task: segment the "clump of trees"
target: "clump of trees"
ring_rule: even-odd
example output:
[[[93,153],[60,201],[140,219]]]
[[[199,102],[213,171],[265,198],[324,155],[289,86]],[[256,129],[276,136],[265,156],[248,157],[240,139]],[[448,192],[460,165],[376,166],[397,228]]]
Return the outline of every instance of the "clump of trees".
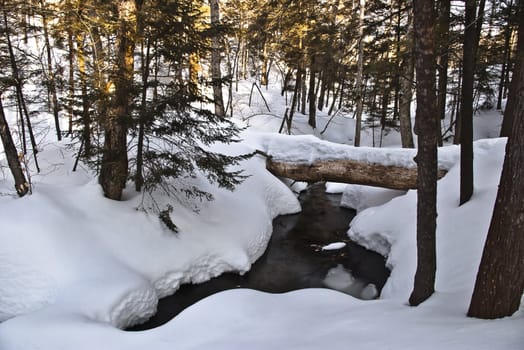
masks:
[[[152,1],[132,0],[112,2],[97,0],[68,0],[63,2],[29,1],[3,1],[2,45],[10,49],[2,52],[2,72],[9,70],[1,90],[12,99],[16,95],[16,105],[25,111],[30,108],[24,99],[32,99],[34,109],[39,101],[23,89],[24,84],[40,80],[39,88],[45,92],[47,109],[54,116],[57,139],[67,134],[80,141],[79,157],[98,170],[100,183],[107,198],[119,200],[129,179],[134,180],[137,191],[157,189],[210,199],[210,195],[193,186],[174,185],[172,179],[194,177],[199,170],[211,181],[230,189],[243,180],[241,173],[230,168],[248,156],[228,156],[211,151],[208,146],[216,142],[235,142],[239,129],[219,110],[214,114],[207,105],[220,102],[202,91],[207,84],[221,85],[220,70],[209,76],[202,71],[201,64],[210,60],[212,51],[216,54],[216,39],[221,30],[217,23],[212,24],[204,1],[166,0]],[[68,119],[67,131],[60,130],[59,113]],[[35,58],[34,45],[41,45],[43,54]],[[25,112],[24,125],[30,126],[30,113]],[[21,132],[24,153],[26,131]],[[35,142],[33,148],[35,157],[38,151]],[[22,75],[21,64],[25,64]],[[217,22],[216,14],[212,21]]]

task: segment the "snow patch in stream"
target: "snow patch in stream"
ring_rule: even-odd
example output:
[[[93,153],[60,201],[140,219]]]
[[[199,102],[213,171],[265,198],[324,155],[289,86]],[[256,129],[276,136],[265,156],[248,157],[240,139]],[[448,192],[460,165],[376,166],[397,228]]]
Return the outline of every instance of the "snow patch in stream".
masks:
[[[345,269],[340,263],[337,266],[328,270],[323,282],[325,286],[345,293],[360,299],[367,300],[374,299],[379,295],[375,284],[368,284],[354,277],[349,270]]]

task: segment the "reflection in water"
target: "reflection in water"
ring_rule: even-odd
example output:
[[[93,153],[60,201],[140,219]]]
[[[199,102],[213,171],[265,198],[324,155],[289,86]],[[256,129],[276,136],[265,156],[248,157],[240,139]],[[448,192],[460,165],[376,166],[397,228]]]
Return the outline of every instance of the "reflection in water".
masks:
[[[277,217],[273,223],[273,234],[265,253],[252,267],[250,271],[242,276],[232,273],[224,274],[205,283],[194,285],[184,285],[173,295],[160,300],[157,314],[144,324],[133,327],[128,330],[140,330],[153,328],[167,322],[187,307],[205,297],[220,291],[236,288],[249,288],[272,293],[279,293],[306,288],[327,287],[340,290],[363,299],[371,299],[379,294],[389,275],[389,271],[385,266],[385,258],[351,242],[346,235],[349,223],[355,214],[352,210],[339,207],[340,195],[326,194],[323,184],[314,184],[301,194],[302,213]],[[340,249],[324,250],[321,248],[334,242],[343,242],[347,244]]]

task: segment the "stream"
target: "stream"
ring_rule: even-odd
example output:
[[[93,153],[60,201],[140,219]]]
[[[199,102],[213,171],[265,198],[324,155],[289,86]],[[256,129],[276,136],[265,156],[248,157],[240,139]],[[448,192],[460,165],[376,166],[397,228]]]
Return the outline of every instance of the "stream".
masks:
[[[390,272],[385,266],[385,259],[380,255],[364,248],[349,240],[346,233],[356,211],[339,207],[341,194],[326,194],[324,184],[318,183],[311,186],[299,196],[303,211],[297,214],[280,216],[273,221],[273,233],[265,253],[253,264],[251,270],[243,275],[232,273],[225,273],[204,283],[182,285],[176,293],[159,301],[157,313],[145,323],[131,327],[126,330],[135,331],[150,329],[166,323],[186,308],[204,298],[220,291],[237,288],[248,288],[271,293],[281,293],[304,288],[328,288],[337,289],[362,299],[372,299],[378,296],[388,277]],[[335,242],[346,243],[343,248],[323,251],[322,247]]]

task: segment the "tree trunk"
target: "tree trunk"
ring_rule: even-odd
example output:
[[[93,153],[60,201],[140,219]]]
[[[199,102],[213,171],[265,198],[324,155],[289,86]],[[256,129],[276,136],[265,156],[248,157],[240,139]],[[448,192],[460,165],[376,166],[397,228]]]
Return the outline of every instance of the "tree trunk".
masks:
[[[104,121],[104,148],[99,179],[106,197],[116,200],[120,200],[125,186],[128,174],[127,134],[130,117],[133,89],[133,75],[134,59],[133,54],[135,45],[137,22],[136,12],[137,12],[136,2],[132,0],[119,0],[118,5],[119,26],[116,41],[116,65],[114,79],[115,91]]]
[[[414,9],[415,57],[417,84],[416,88],[417,104],[415,127],[415,131],[418,136],[418,152],[416,158],[418,167],[417,216],[417,268],[414,281],[414,287],[409,300],[410,305],[417,306],[433,294],[436,270],[436,241],[435,237],[437,210],[436,206],[437,156],[437,117],[438,113],[436,104],[435,87],[434,22],[434,2],[430,0],[414,0]]]
[[[143,155],[145,131],[145,127],[147,115],[147,93],[151,59],[150,54],[150,38],[145,38],[142,48],[142,54],[141,61],[142,65],[141,69],[142,75],[142,83],[141,100],[139,120],[138,130],[137,151],[136,165],[135,186],[135,191],[140,192],[144,183],[143,170]],[[145,54],[144,51],[144,45],[145,47]]]
[[[459,64],[457,68],[458,70],[458,78],[457,87],[454,94],[455,106],[452,116],[455,115],[455,130],[453,142],[454,144],[458,145],[460,144],[461,128],[462,123],[461,122],[461,96],[460,91],[462,90],[463,72],[462,65]]]
[[[501,137],[509,137],[512,132],[512,127],[514,123],[514,119],[516,115],[515,110],[517,103],[517,96],[512,96],[512,94],[517,94],[517,86],[520,82],[513,78],[510,85],[510,93],[506,104],[503,121],[500,134]],[[517,47],[517,51],[516,55],[517,59],[524,57],[524,39],[521,40],[521,28],[519,28]],[[522,5],[520,11],[524,11],[524,10]],[[513,76],[517,76],[515,71]]]
[[[300,112],[304,115],[306,115],[306,111],[307,93],[307,86],[306,82],[307,72],[305,68],[305,64],[303,62],[302,67],[304,73],[303,74],[303,78],[301,84],[301,103]]]
[[[311,164],[276,161],[269,158],[266,163],[266,168],[276,176],[289,178],[298,181],[314,182],[323,181],[327,181],[357,184],[402,190],[417,189],[417,168],[411,168],[368,163],[362,161],[348,160],[335,160],[317,161]],[[443,177],[447,171],[441,168],[438,173],[438,178]]]
[[[402,148],[414,148],[414,144],[412,131],[411,114],[411,105],[413,94],[414,64],[413,59],[413,18],[412,11],[408,9],[408,30],[406,34],[407,50],[402,61],[401,68],[402,73],[399,79],[400,86],[399,107],[399,113],[400,129]]]
[[[287,126],[288,134],[292,134],[291,133],[292,122],[295,110],[298,103],[298,96],[302,80],[302,75],[303,73],[300,67],[297,71],[297,75],[292,102],[290,111],[289,116],[287,120]]]
[[[463,73],[461,107],[460,117],[461,125],[461,134],[460,138],[461,152],[460,185],[460,205],[467,203],[473,194],[474,189],[473,170],[473,91],[474,81],[475,59],[476,55],[475,50],[476,26],[475,28],[476,6],[475,0],[466,0],[465,23],[466,28],[465,30],[463,48]]]
[[[48,78],[46,83],[51,99],[51,108],[54,118],[55,125],[55,129],[57,136],[57,140],[61,141],[62,137],[60,128],[59,117],[59,106],[56,88],[55,74],[52,62],[52,52],[49,38],[48,27],[48,23],[44,1],[40,0],[40,8],[42,12],[41,14],[45,45],[46,49]]]
[[[268,51],[267,46],[268,46],[266,42],[264,42],[263,47],[262,53],[263,57],[262,61],[261,82],[261,86],[266,86],[266,88],[268,84],[269,72]]]
[[[1,96],[0,99],[0,136],[6,156],[10,170],[15,181],[15,187],[17,194],[21,197],[25,195],[29,190],[29,185],[26,179],[21,166],[17,151],[10,132],[4,112],[3,106],[1,102]]]
[[[310,69],[309,90],[309,94],[308,98],[309,102],[309,108],[308,123],[312,128],[316,129],[316,114],[315,97],[314,93],[315,89],[315,80],[316,74],[314,66],[315,62],[314,55],[312,55],[310,62]]]
[[[356,83],[357,95],[356,99],[357,104],[356,111],[356,119],[354,141],[354,146],[360,146],[361,130],[363,107],[363,100],[364,96],[363,89],[364,91],[363,80],[363,66],[364,44],[364,28],[365,10],[366,0],[359,0],[359,19],[358,48],[357,71]]]
[[[215,32],[212,38],[211,65],[212,76],[213,94],[215,110],[215,114],[220,117],[225,117],[224,101],[222,91],[221,62],[221,52],[220,37],[216,30],[220,23],[219,10],[219,0],[209,0],[210,7],[211,25],[215,27]]]
[[[449,56],[448,52],[449,48],[449,38],[450,16],[450,0],[440,0],[439,13],[438,17],[439,21],[438,27],[439,29],[438,35],[439,33],[439,54],[438,77],[438,101],[439,119],[445,119],[446,111],[447,85],[448,81],[448,77],[447,73],[449,64]]]
[[[82,130],[82,139],[84,147],[84,154],[87,158],[92,154],[91,133],[91,117],[89,109],[90,105],[88,93],[88,87],[86,67],[86,58],[84,52],[84,35],[80,33],[76,34],[78,70],[80,81],[80,87],[82,95],[82,105],[81,120],[83,129]]]
[[[74,82],[74,50],[73,33],[70,27],[67,31],[68,55],[67,54],[68,62],[68,100],[67,104],[68,124],[68,134],[72,136],[73,130],[74,106],[75,83]]]
[[[512,120],[513,124],[506,148],[506,154],[496,201],[470,305],[467,316],[488,319],[498,318],[512,315],[519,307],[524,288],[524,202],[521,197],[524,192],[524,136],[524,53],[522,49],[524,45],[524,13],[520,13],[517,63],[509,93],[508,104],[512,103],[512,108],[505,111],[504,119]]]
[[[33,155],[37,172],[40,172],[37,156],[35,155],[39,152],[37,145],[28,111],[23,92],[23,88],[22,80],[20,77],[19,71],[8,29],[7,13],[4,9],[3,13],[5,28],[6,28],[5,35],[7,43],[9,54],[9,58],[13,76],[16,90],[16,96],[19,109],[21,112],[20,118],[26,118],[26,122],[33,151]],[[25,135],[22,135],[22,138],[25,138]]]
[[[502,66],[499,85],[496,109],[501,111],[502,105],[503,93],[505,84],[506,70],[508,69],[510,54],[510,42],[512,31],[510,23],[507,23],[507,27],[505,28],[504,51]],[[509,135],[504,135],[507,136]]]
[[[327,69],[324,69],[323,72],[321,81],[319,82],[320,86],[320,92],[318,98],[318,102],[317,107],[319,111],[322,111],[324,106],[325,97],[328,84],[328,76],[329,74]]]

